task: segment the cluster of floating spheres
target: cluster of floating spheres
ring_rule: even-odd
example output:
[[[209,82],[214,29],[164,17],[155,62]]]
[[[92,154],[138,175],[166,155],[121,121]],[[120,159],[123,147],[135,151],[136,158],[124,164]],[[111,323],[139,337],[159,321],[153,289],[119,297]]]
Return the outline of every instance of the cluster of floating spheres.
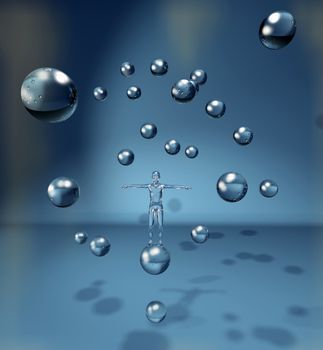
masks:
[[[208,115],[214,118],[218,118],[222,117],[225,113],[226,109],[226,106],[224,102],[217,100],[211,100],[206,104],[205,109]]]
[[[47,192],[48,192],[48,196],[52,204],[55,206],[65,208],[63,207],[68,207],[75,203],[78,199],[80,194],[80,190],[79,186],[76,181],[70,178],[66,177],[57,177],[49,184]]]
[[[151,139],[155,137],[157,134],[157,128],[155,124],[151,123],[146,123],[142,125],[140,129],[140,133],[142,136],[143,137],[147,139]]]
[[[94,98],[98,101],[104,101],[107,97],[107,90],[105,88],[101,87],[96,87],[93,91]]]
[[[132,86],[127,89],[127,94],[128,98],[134,100],[134,99],[138,99],[141,95],[141,89],[137,86]]]
[[[157,275],[163,273],[168,267],[170,263],[170,255],[167,249],[162,245],[156,244],[147,245],[143,250],[140,255],[140,263],[143,269],[148,273],[153,275]]]
[[[220,197],[226,201],[231,202],[237,202],[241,200],[246,194],[248,190],[248,185],[246,179],[240,174],[236,172],[229,172],[224,174],[218,179],[217,186],[217,191]]]
[[[120,71],[123,76],[127,77],[133,74],[134,74],[135,70],[135,69],[134,65],[129,62],[125,62],[121,64]]]
[[[268,179],[262,181],[259,187],[260,193],[265,197],[270,198],[275,196],[278,192],[278,186],[276,182],[272,180]]]
[[[164,146],[166,152],[171,155],[175,155],[175,154],[179,153],[179,152],[181,148],[180,143],[176,140],[175,139],[171,139],[166,142]]]
[[[21,96],[22,102],[27,111],[34,117],[40,120],[55,123],[62,122],[70,118],[77,108],[77,90],[75,85],[71,78],[63,72],[57,69],[51,68],[40,68],[33,71],[25,77],[21,87]]]
[[[161,302],[159,301],[152,301],[147,305],[146,310],[146,316],[149,321],[153,323],[159,323],[165,319],[167,312],[166,306]]]
[[[196,158],[198,154],[198,152],[199,152],[197,147],[192,145],[187,147],[186,147],[185,151],[185,155],[189,158]]]
[[[280,49],[284,47],[291,42],[296,32],[296,22],[294,18],[290,13],[283,11],[276,11],[264,19],[261,24],[259,30],[259,38],[261,42],[266,48],[275,50]]]

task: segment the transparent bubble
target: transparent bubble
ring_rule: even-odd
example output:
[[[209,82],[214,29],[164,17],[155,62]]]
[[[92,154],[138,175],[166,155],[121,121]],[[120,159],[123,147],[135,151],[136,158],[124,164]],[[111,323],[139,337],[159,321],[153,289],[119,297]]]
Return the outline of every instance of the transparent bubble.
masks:
[[[222,175],[219,179],[217,183],[217,191],[220,197],[226,201],[231,202],[235,202],[239,201],[246,195],[248,188],[247,182],[245,178],[241,174],[234,172],[229,172]]]
[[[129,62],[125,62],[121,64],[120,70],[121,74],[125,76],[126,77],[130,76],[131,75],[135,72],[135,68],[134,65]]]
[[[157,128],[155,124],[150,123],[146,123],[141,126],[140,131],[141,134],[144,138],[149,139],[154,138],[157,134]]]
[[[64,121],[71,117],[77,107],[77,90],[75,85],[71,79],[66,74],[59,70],[52,68],[40,68],[31,72],[24,80],[21,87],[21,98],[24,106],[31,115],[40,120],[55,123]]]
[[[132,87],[129,87],[127,91],[127,95],[129,99],[136,99],[140,97],[141,95],[141,89],[139,87],[135,86],[130,86]]]
[[[67,177],[58,177],[52,181],[48,187],[48,196],[53,205],[60,207],[66,207],[70,206],[75,203],[78,199],[80,194],[80,190],[78,185],[75,180]]]
[[[146,246],[141,253],[140,258],[140,262],[143,269],[148,273],[153,275],[157,275],[162,273],[168,268],[170,261],[170,257],[169,253],[163,245],[151,244],[153,245]]]
[[[199,152],[197,147],[190,145],[192,146],[188,146],[185,150],[185,153],[188,158],[193,158],[197,157],[198,153]]]
[[[259,188],[261,194],[265,197],[270,198],[275,196],[278,192],[278,187],[277,183],[272,180],[268,179],[262,181]]]
[[[107,95],[107,90],[104,88],[100,87],[96,87],[93,91],[94,98],[99,101],[104,101],[106,99]]]
[[[117,157],[120,164],[127,166],[133,163],[134,159],[134,154],[131,150],[127,149],[124,149],[119,152]]]
[[[191,234],[192,240],[197,243],[202,243],[206,242],[209,237],[208,227],[201,225],[199,225],[192,229]]]
[[[234,131],[233,136],[234,140],[240,145],[246,145],[250,144],[253,138],[253,134],[252,130],[247,127],[240,127]]]
[[[207,75],[205,71],[201,69],[198,69],[191,72],[190,76],[190,80],[191,80],[197,84],[199,85],[203,85],[207,80]]]
[[[178,102],[188,102],[192,100],[198,90],[198,85],[194,82],[190,80],[185,79],[181,79],[172,86],[171,93],[172,97]]]
[[[168,65],[166,61],[162,59],[155,59],[151,64],[150,69],[152,74],[155,75],[163,75],[167,73],[168,69]]]
[[[88,235],[84,232],[79,232],[75,233],[75,241],[79,244],[83,244],[87,241]]]
[[[225,114],[226,108],[225,104],[221,101],[216,100],[212,100],[207,103],[205,109],[206,111],[211,117],[218,118],[222,117]]]
[[[102,236],[99,236],[90,241],[90,249],[93,254],[100,257],[106,255],[109,251],[111,246],[110,243],[106,237]]]
[[[174,139],[172,139],[166,142],[164,147],[167,153],[171,155],[173,155],[177,154],[180,150],[181,147],[179,142],[178,142]]]
[[[167,312],[166,306],[161,302],[159,301],[152,301],[147,305],[146,310],[146,316],[149,321],[153,323],[159,323],[163,321],[165,319]]]
[[[296,32],[296,22],[294,18],[290,13],[283,11],[278,11],[271,14],[266,18],[262,22],[259,29],[259,37],[262,44],[266,47],[270,49],[280,49],[284,47],[291,42]]]

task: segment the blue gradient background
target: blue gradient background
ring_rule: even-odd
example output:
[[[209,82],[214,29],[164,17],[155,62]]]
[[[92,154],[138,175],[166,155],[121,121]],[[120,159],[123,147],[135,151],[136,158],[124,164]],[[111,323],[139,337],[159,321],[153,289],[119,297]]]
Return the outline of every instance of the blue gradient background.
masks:
[[[323,52],[323,4],[319,1],[274,1],[192,0],[79,2],[75,1],[3,1],[0,6],[0,72],[2,80],[1,94],[0,139],[0,274],[3,282],[0,291],[0,349],[13,350],[89,349],[93,347],[122,350],[261,349],[321,350],[323,341],[322,260],[322,214]],[[45,66],[59,68],[73,79],[79,91],[79,104],[74,116],[60,125],[42,123],[27,114],[20,100],[20,87],[25,76],[34,69]],[[121,190],[121,184],[149,182],[152,170],[160,170],[163,182],[192,185],[192,191],[165,191],[165,243],[173,258],[169,269],[159,277],[144,274],[138,262],[138,256],[147,239],[146,227],[148,195],[144,190]],[[270,52],[258,40],[259,23],[269,14],[280,9],[294,13],[297,25],[296,37],[285,49]],[[81,187],[81,199],[70,208],[63,209],[52,206],[47,197],[47,185],[57,176],[71,176]],[[170,96],[171,85],[197,68],[206,69],[208,80],[191,103],[178,105]],[[226,171],[237,171],[248,179],[249,191],[240,203],[225,203],[216,193],[216,180]],[[73,240],[75,230],[86,230],[90,237],[104,233],[108,235],[112,246],[111,252],[102,259],[93,257],[86,246],[78,247]],[[149,324],[144,315],[145,304],[154,299],[160,299],[167,305],[169,313],[164,323],[158,326]],[[213,98],[223,100],[228,107],[225,116],[217,121],[209,118],[204,110],[206,102]],[[190,229],[196,224],[207,224],[212,235],[206,245],[196,246],[190,239]],[[248,147],[240,147],[232,140],[233,129],[245,125],[254,130],[254,140]],[[264,178],[271,178],[279,184],[279,194],[273,199],[262,198],[257,189]],[[150,61],[159,57],[168,60],[169,72],[164,77],[153,77],[149,70]],[[120,166],[115,156],[123,147],[135,151],[135,162],[129,167]],[[138,132],[143,122],[154,122],[158,127],[158,136],[152,140],[144,140]],[[182,146],[181,154],[168,156],[162,147],[169,138],[177,138]],[[133,76],[126,78],[119,73],[120,63],[130,60],[137,69]],[[106,86],[109,96],[102,104],[94,100],[92,92],[96,86]],[[139,85],[143,96],[134,102],[125,97],[129,85]],[[183,151],[188,144],[197,145],[200,153],[196,159],[187,159]]]

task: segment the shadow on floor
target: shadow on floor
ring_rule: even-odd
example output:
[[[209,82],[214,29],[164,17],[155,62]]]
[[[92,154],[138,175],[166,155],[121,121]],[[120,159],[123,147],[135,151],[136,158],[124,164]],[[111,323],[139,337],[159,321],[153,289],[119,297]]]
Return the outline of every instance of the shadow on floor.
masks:
[[[121,310],[123,306],[123,302],[120,298],[114,297],[110,297],[97,301],[93,306],[93,311],[95,314],[102,315],[109,315],[117,312]]]
[[[267,263],[271,262],[275,260],[273,256],[268,254],[254,254],[247,252],[240,252],[235,255],[236,257],[237,258],[241,260],[252,260],[256,262],[263,263]]]
[[[295,344],[296,343],[296,339],[294,335],[289,331],[285,329],[277,327],[272,327],[258,326],[253,329],[253,335],[256,339],[269,343],[278,347],[289,347]]]
[[[88,302],[97,299],[102,293],[101,289],[100,289],[97,287],[86,287],[88,288],[83,288],[76,292],[74,296],[74,299],[78,301],[84,302]]]
[[[133,331],[128,334],[124,340],[120,350],[134,350],[138,349],[143,350],[147,349],[160,350],[170,350],[170,341],[166,336],[161,333],[153,331]]]
[[[197,245],[190,241],[183,241],[179,243],[179,245],[181,249],[181,250],[186,251],[192,251],[197,249],[198,248]]]

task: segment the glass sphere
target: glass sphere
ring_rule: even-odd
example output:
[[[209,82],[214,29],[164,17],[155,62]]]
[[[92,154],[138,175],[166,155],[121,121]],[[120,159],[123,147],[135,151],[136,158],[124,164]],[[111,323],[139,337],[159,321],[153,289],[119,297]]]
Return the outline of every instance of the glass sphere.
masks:
[[[195,83],[199,85],[203,85],[207,80],[207,75],[205,71],[201,69],[196,69],[198,70],[194,70],[190,75],[190,80],[195,82]]]
[[[140,129],[141,136],[147,139],[149,139],[154,138],[157,134],[157,128],[155,124],[150,123],[146,123],[142,125]]]
[[[104,101],[106,99],[107,95],[107,90],[104,88],[100,87],[96,87],[93,91],[94,98],[98,101]]]
[[[259,188],[261,194],[265,197],[270,198],[275,196],[278,192],[278,187],[277,183],[272,180],[268,179],[262,181]]]
[[[167,310],[165,306],[162,302],[158,301],[152,301],[147,305],[146,310],[146,316],[149,321],[153,323],[158,323],[162,322],[165,318],[167,313]]]
[[[138,99],[141,95],[141,89],[139,87],[135,86],[132,86],[128,88],[127,93],[128,98],[133,100],[134,99]]]
[[[192,240],[197,243],[202,243],[206,242],[209,237],[208,227],[201,225],[199,225],[192,229],[191,234]]]
[[[240,145],[246,145],[250,144],[253,139],[253,134],[252,130],[247,127],[240,127],[234,131],[233,136],[234,140]]]
[[[172,86],[171,93],[172,97],[178,102],[182,102],[182,103],[191,101],[194,97],[196,93],[198,90],[198,85],[192,81],[190,80],[185,79],[181,79]]]
[[[221,101],[216,100],[212,100],[207,103],[205,109],[208,114],[209,115],[214,118],[219,118],[223,116],[225,114],[226,108],[225,104]]]
[[[111,246],[110,243],[106,237],[102,236],[99,236],[90,241],[90,249],[93,254],[97,256],[101,257],[105,255],[109,252]]]
[[[67,177],[58,177],[52,181],[48,187],[48,196],[53,205],[60,207],[68,207],[75,203],[78,199],[80,194],[80,190],[78,185],[75,180]]]
[[[24,106],[29,113],[34,117],[40,120],[52,123],[62,122],[70,118],[77,108],[77,90],[75,85],[68,75],[61,71],[53,68],[40,68],[33,71],[25,77],[21,87],[21,99]]]
[[[129,62],[125,62],[121,64],[120,71],[123,76],[127,77],[133,74],[134,74],[135,70],[135,69],[134,65]]]
[[[197,156],[199,152],[197,147],[190,145],[192,146],[188,146],[185,150],[185,153],[188,158],[193,158],[197,157]]]
[[[165,149],[168,154],[173,155],[177,154],[180,150],[181,147],[179,142],[178,142],[174,139],[170,139],[172,140],[167,141],[164,146]]]
[[[87,240],[88,236],[85,232],[79,232],[75,233],[75,238],[74,236],[76,243],[80,244],[84,244]]]
[[[131,150],[127,149],[122,149],[118,154],[117,158],[120,164],[126,166],[127,166],[133,163],[135,157],[133,152]]]
[[[296,32],[296,22],[293,15],[285,11],[277,11],[272,13],[266,18],[262,22],[259,29],[259,38],[261,42],[266,48],[275,50],[280,49],[284,47],[290,43],[294,36]]]
[[[162,59],[156,59],[151,63],[150,67],[151,73],[154,75],[163,75],[167,73],[168,69],[168,65],[166,61]]]
[[[246,195],[248,188],[247,182],[245,178],[241,174],[234,172],[229,172],[222,175],[219,179],[217,183],[217,191],[220,197],[226,201],[231,202],[235,202],[239,201]]]
[[[162,245],[153,244],[145,247],[141,253],[140,258],[140,262],[143,269],[148,273],[153,275],[157,275],[162,273],[168,268],[170,261],[170,257],[169,253],[166,248]]]

